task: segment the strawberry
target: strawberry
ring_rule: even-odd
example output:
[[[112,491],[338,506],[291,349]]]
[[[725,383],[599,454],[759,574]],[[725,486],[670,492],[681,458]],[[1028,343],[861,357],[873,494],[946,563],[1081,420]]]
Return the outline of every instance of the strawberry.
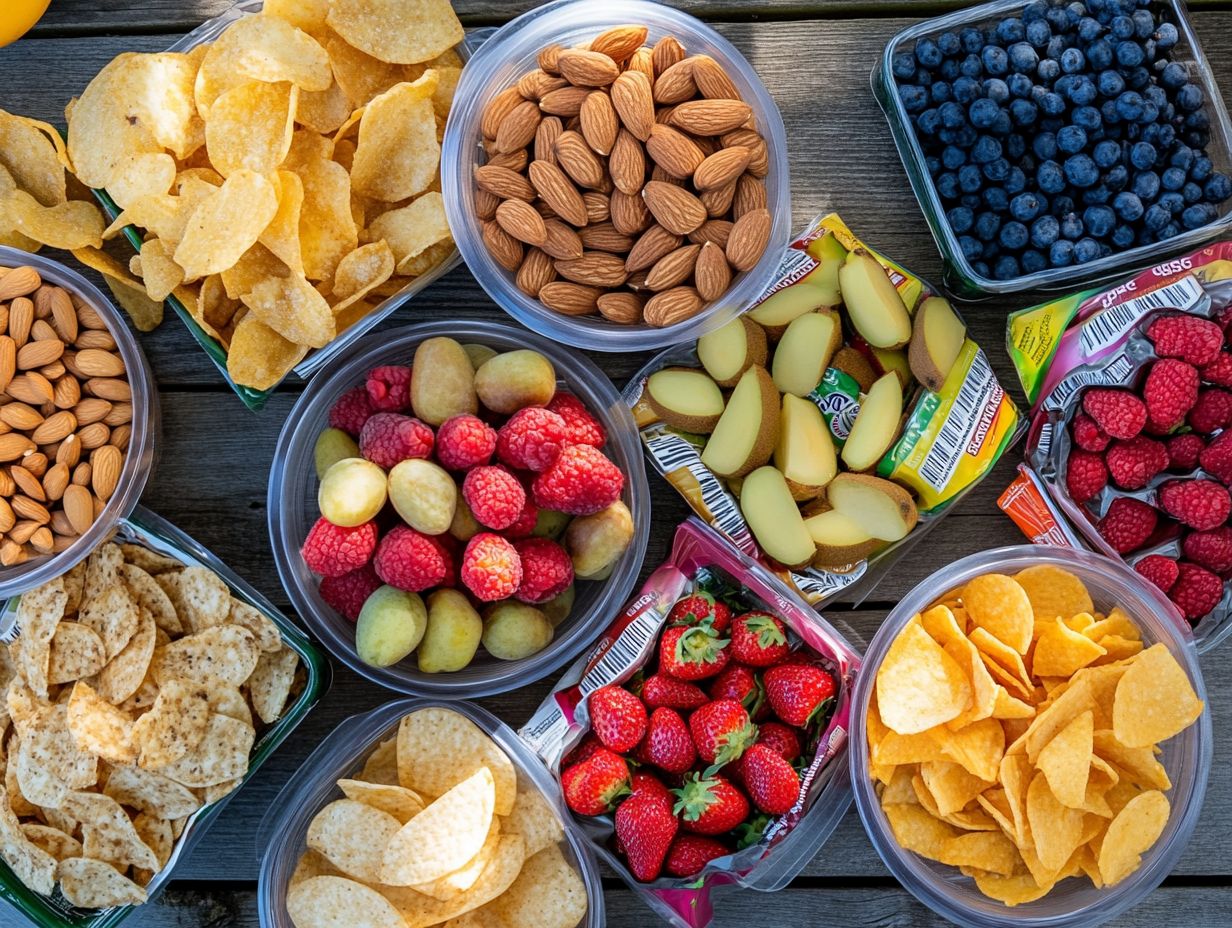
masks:
[[[686,834],[678,834],[669,851],[663,868],[671,875],[682,878],[696,876],[710,861],[731,854],[729,849],[716,839],[700,835]]]
[[[637,796],[643,794],[650,794],[666,802],[671,803],[673,797],[668,789],[654,774],[644,771],[634,772],[631,779],[631,796]]]
[[[789,652],[789,646],[784,624],[780,619],[766,612],[755,611],[746,613],[733,619],[731,629],[731,650],[733,659],[754,667],[766,667],[778,662]]]
[[[759,724],[756,744],[763,744],[773,749],[789,763],[794,761],[801,755],[801,745],[799,737],[793,729],[781,723],[772,721]]]
[[[699,707],[709,701],[706,693],[697,686],[671,677],[661,673],[657,673],[645,678],[641,685],[640,696],[645,706],[651,710],[663,707],[681,710],[691,710]]]
[[[696,759],[696,750],[687,725],[679,713],[672,709],[663,707],[654,710],[650,717],[645,737],[637,748],[637,760],[655,766],[669,773],[680,774],[690,770]]]
[[[836,687],[833,677],[822,669],[808,664],[782,664],[767,670],[763,680],[772,709],[782,722],[802,728],[822,715],[835,695]]]
[[[592,732],[587,732],[575,748],[566,755],[562,761],[562,768],[582,763],[587,760],[599,749],[604,746]]]
[[[721,634],[725,632],[730,624],[732,616],[731,609],[724,603],[715,599],[713,595],[704,591],[697,591],[679,600],[672,608],[667,619],[668,625],[706,625]]]
[[[629,791],[629,772],[625,759],[605,748],[599,748],[586,760],[561,771],[561,782],[567,805],[574,811],[583,815],[600,815],[610,811],[618,798]]]
[[[716,633],[706,626],[672,626],[663,631],[659,644],[659,670],[679,680],[690,682],[712,676],[721,671],[729,661],[728,640],[718,638]]]
[[[743,782],[755,807],[768,814],[781,815],[791,809],[798,797],[800,785],[798,776],[791,766],[774,748],[764,744],[753,744],[743,755],[740,762]]]
[[[673,791],[678,798],[674,810],[681,820],[681,827],[690,832],[708,835],[721,834],[732,830],[744,821],[750,811],[749,802],[739,789],[722,776],[704,777],[698,774],[691,774],[685,781],[682,787]]]
[[[637,697],[620,687],[609,685],[595,690],[587,700],[592,728],[601,743],[611,750],[622,754],[632,750],[642,739],[647,729],[647,715],[645,707]]]
[[[714,700],[726,698],[737,700],[747,709],[751,716],[756,716],[765,705],[765,693],[758,675],[750,668],[742,664],[731,663],[714,678],[709,690],[710,699]]]
[[[619,846],[623,849],[630,870],[635,878],[643,882],[650,882],[658,877],[679,826],[670,802],[652,793],[643,792],[630,797],[617,808],[615,815],[615,830]]]
[[[694,711],[689,720],[689,728],[700,758],[708,764],[719,766],[738,759],[748,746],[754,742],[757,731],[744,707],[737,701],[730,699],[718,699]]]

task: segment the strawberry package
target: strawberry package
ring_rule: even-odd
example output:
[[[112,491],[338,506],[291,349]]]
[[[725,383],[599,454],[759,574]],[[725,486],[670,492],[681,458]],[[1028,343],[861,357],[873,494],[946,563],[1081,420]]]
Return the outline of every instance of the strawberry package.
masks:
[[[1008,318],[1008,347],[1033,410],[1020,474],[998,501],[1002,509],[1037,543],[1087,547],[1123,560],[1165,592],[1175,608],[1178,623],[1191,625],[1201,651],[1214,646],[1232,630],[1232,524],[1232,349],[1232,242],[1220,242],[1148,269],[1110,288],[1089,290],[1020,311]]]
[[[861,658],[848,642],[778,578],[695,517],[678,527],[671,553],[584,658],[571,667],[520,733],[559,778],[566,803],[592,847],[660,916],[679,928],[702,928],[713,918],[713,891],[722,886],[774,891],[786,885],[818,851],[845,813],[851,798],[846,750],[851,691]]]

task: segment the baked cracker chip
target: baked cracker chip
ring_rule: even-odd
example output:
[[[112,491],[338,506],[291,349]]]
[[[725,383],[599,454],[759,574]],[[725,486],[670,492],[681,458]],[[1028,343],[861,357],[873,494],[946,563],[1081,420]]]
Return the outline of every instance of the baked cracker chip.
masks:
[[[181,758],[155,771],[189,787],[206,787],[241,777],[247,772],[249,756],[255,736],[254,728],[242,722],[223,715],[215,714],[210,717],[205,736]]]
[[[485,907],[483,914],[491,911],[505,928],[571,928],[581,922],[587,911],[588,903],[586,887],[576,868],[563,855],[558,845],[551,845],[528,859],[518,877],[506,892]]]
[[[405,922],[406,928],[426,928],[475,910],[497,898],[508,891],[522,870],[525,859],[524,844],[520,836],[503,835],[483,872],[469,892],[447,901],[440,901],[407,887],[381,887],[381,892],[398,910]],[[550,848],[540,853],[549,854]]]
[[[65,899],[71,904],[83,908],[108,908],[117,906],[142,904],[148,899],[144,889],[124,876],[111,865],[102,861],[83,857],[77,857],[60,862],[56,869],[55,875]]]
[[[173,677],[195,682],[217,681],[237,686],[245,682],[255,668],[260,653],[252,633],[242,627],[231,625],[218,625],[173,641],[155,651],[153,670],[156,680],[164,685]]]
[[[288,881],[288,889],[316,876],[344,876],[341,871],[332,864],[319,852],[309,847],[300,857],[298,862]]]
[[[345,874],[369,883],[380,882],[384,849],[402,827],[402,823],[392,815],[364,803],[349,799],[340,799],[328,804],[315,815],[308,828],[306,842],[309,847],[318,851]]]
[[[75,838],[61,830],[52,826],[36,823],[25,823],[20,826],[23,833],[29,841],[50,855],[58,861],[81,856],[82,849],[79,841]]]
[[[79,680],[74,684],[67,705],[67,725],[79,747],[112,764],[126,764],[135,760],[137,752],[132,740],[133,719],[101,697],[87,683]]]
[[[103,792],[118,802],[160,819],[171,819],[192,815],[202,804],[188,788],[159,774],[130,764],[113,766]]]
[[[121,566],[121,575],[132,597],[140,607],[150,614],[157,627],[170,634],[181,635],[184,631],[175,607],[165,591],[152,575],[134,563],[126,563]]]
[[[30,841],[25,835],[10,805],[7,791],[0,786],[0,856],[22,883],[35,892],[49,896],[53,890],[57,867],[56,858]]]
[[[97,675],[96,685],[99,695],[113,704],[119,704],[137,692],[149,671],[156,644],[157,627],[151,613],[140,609],[137,629],[121,651],[110,660]]]
[[[56,808],[62,804],[69,791],[69,786],[36,761],[33,757],[28,743],[19,739],[10,742],[10,753],[8,770],[12,773],[18,793],[22,799],[36,806],[46,808]]]
[[[446,901],[459,897],[472,887],[488,864],[499,845],[500,833],[500,817],[494,817],[487,838],[477,854],[462,867],[430,883],[415,885],[413,889],[442,901]]]
[[[288,888],[286,899],[287,912],[297,928],[354,928],[357,924],[367,928],[406,928],[405,922],[396,908],[375,889],[353,880],[337,876],[323,875],[308,878]]]
[[[14,663],[37,698],[46,699],[52,645],[57,628],[63,616],[68,597],[62,580],[56,579],[23,594],[18,604],[16,618],[21,644]]]
[[[133,822],[134,828],[142,840],[154,853],[161,868],[166,866],[174,847],[174,840],[170,823],[167,819],[161,818],[142,811],[135,816]]]
[[[268,653],[282,651],[282,639],[277,625],[264,613],[255,607],[235,597],[231,597],[226,623],[243,627],[252,633],[259,650]]]
[[[130,543],[120,545],[121,558],[152,575],[157,575],[183,566],[179,561],[171,557],[161,554],[142,545]]]
[[[96,632],[103,641],[106,658],[109,661],[122,651],[138,629],[141,617],[138,607],[123,584],[118,583],[94,595],[86,594],[78,616],[78,621]]]
[[[422,798],[412,790],[396,785],[368,782],[361,779],[339,779],[337,784],[347,798],[362,803],[396,818],[400,825],[404,824],[424,809],[425,804]]]
[[[396,886],[412,886],[435,880],[463,866],[479,852],[489,832],[493,815],[494,793],[493,777],[487,767],[482,768],[435,800],[397,832],[384,848],[380,882]]]
[[[366,760],[359,775],[359,779],[370,783],[394,785],[399,785],[397,756],[398,746],[398,740],[396,736],[380,742]]]
[[[298,655],[289,647],[276,652],[262,652],[252,673],[247,682],[249,695],[254,709],[263,722],[271,724],[280,718],[290,695],[298,662]]]
[[[120,584],[120,568],[123,562],[123,553],[117,545],[109,542],[101,545],[92,552],[86,562],[86,569],[82,589],[82,602],[86,603]]]
[[[412,712],[404,717],[399,726],[397,745],[398,783],[429,797],[440,796],[484,766],[489,770],[495,787],[494,812],[499,815],[510,815],[516,799],[517,775],[511,761],[501,748],[471,720],[450,709],[434,707]]]

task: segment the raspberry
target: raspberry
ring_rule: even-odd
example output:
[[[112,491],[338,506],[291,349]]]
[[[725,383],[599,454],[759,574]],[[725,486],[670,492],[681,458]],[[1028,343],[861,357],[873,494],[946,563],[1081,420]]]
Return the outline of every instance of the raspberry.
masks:
[[[522,602],[537,604],[547,602],[562,592],[572,583],[574,575],[570,556],[559,544],[547,538],[528,538],[515,543],[514,547],[520,559],[522,568],[522,580],[514,596]]]
[[[1202,438],[1194,433],[1184,433],[1169,437],[1166,442],[1170,468],[1178,470],[1191,470],[1197,466],[1201,455],[1206,446]]]
[[[532,500],[527,499],[517,519],[503,531],[504,536],[511,539],[527,538],[532,535],[538,523],[539,510]]]
[[[329,413],[329,426],[345,431],[354,438],[358,438],[365,423],[375,411],[365,387],[361,385],[343,394],[334,404]]]
[[[410,408],[410,392],[411,368],[402,366],[388,365],[375,368],[369,372],[366,387],[368,395],[375,410],[381,412],[401,412]]]
[[[356,621],[365,601],[382,583],[370,563],[337,577],[323,577],[320,583],[319,591],[322,598],[330,606],[351,621]]]
[[[570,445],[563,449],[555,462],[533,481],[533,499],[539,507],[567,513],[571,515],[589,515],[600,511],[619,499],[625,478],[619,468],[596,448],[590,445]]]
[[[482,532],[472,538],[468,543],[463,555],[460,573],[461,582],[481,601],[491,602],[510,597],[520,588],[523,575],[519,554],[512,543],[500,536],[489,532]]]
[[[1205,448],[1200,453],[1198,460],[1205,471],[1228,486],[1232,486],[1232,431],[1225,431],[1218,436]]]
[[[1190,560],[1214,572],[1222,574],[1232,571],[1232,529],[1224,525],[1209,530],[1189,533],[1185,538],[1182,545],[1183,554]]]
[[[599,421],[576,396],[558,392],[547,405],[547,409],[558,414],[565,421],[567,442],[577,444],[586,444],[598,448],[604,447],[607,438],[605,429]]]
[[[1106,388],[1096,388],[1087,391],[1083,397],[1082,404],[1085,411],[1105,433],[1111,437],[1126,440],[1134,437],[1141,432],[1146,423],[1147,414],[1146,407],[1140,399],[1126,390]]]
[[[1134,565],[1134,569],[1142,576],[1167,593],[1176,582],[1179,572],[1177,560],[1156,554],[1144,557]]]
[[[1164,359],[1154,363],[1151,367],[1143,387],[1143,398],[1147,407],[1148,420],[1153,431],[1166,432],[1180,424],[1197,400],[1199,381],[1197,369],[1183,360]]]
[[[1200,531],[1214,528],[1224,523],[1232,510],[1232,500],[1226,488],[1211,480],[1179,480],[1166,483],[1158,490],[1158,502],[1163,510],[1185,525]]]
[[[511,467],[538,473],[548,468],[559,454],[566,438],[566,424],[563,418],[550,410],[540,407],[526,407],[514,413],[498,432],[497,455],[501,461]]]
[[[1232,425],[1232,393],[1221,389],[1211,388],[1200,391],[1196,403],[1187,416],[1187,422],[1194,431],[1204,434],[1209,434]]]
[[[1141,435],[1131,440],[1114,442],[1106,453],[1106,465],[1113,481],[1124,489],[1139,489],[1145,486],[1154,476],[1168,467],[1168,457],[1165,445],[1159,441]]]
[[[1101,455],[1075,448],[1069,455],[1066,473],[1066,486],[1072,500],[1080,505],[1096,497],[1107,484],[1108,472]]]
[[[466,475],[462,488],[463,496],[477,521],[488,528],[499,530],[505,529],[517,522],[526,503],[526,492],[515,476],[503,467],[492,465],[472,468]]]
[[[488,464],[495,450],[497,441],[496,431],[476,416],[464,414],[449,418],[438,428],[435,445],[437,458],[441,465],[450,470],[464,471],[476,466]]]
[[[307,567],[314,573],[324,577],[339,577],[363,566],[368,562],[377,546],[378,533],[376,523],[371,521],[352,527],[335,526],[322,517],[311,528],[301,548],[301,553]]]
[[[1158,518],[1156,510],[1142,501],[1128,497],[1118,497],[1112,501],[1105,515],[1096,526],[1101,536],[1118,552],[1124,554],[1139,548],[1148,540],[1155,530]]]
[[[1202,567],[1193,564],[1182,562],[1179,566],[1179,577],[1169,592],[1169,597],[1179,608],[1187,620],[1194,622],[1211,612],[1219,603],[1223,597],[1223,584],[1219,577]]]
[[[426,535],[408,526],[401,525],[393,528],[382,538],[373,562],[376,573],[385,583],[406,591],[418,592],[437,586],[451,584],[452,564],[448,552],[436,537]]]
[[[1205,382],[1224,387],[1232,387],[1232,353],[1224,352],[1220,353],[1213,362],[1200,369],[1201,379]]]
[[[1218,354],[1223,344],[1223,334],[1218,324],[1207,319],[1190,315],[1172,315],[1157,318],[1146,328],[1146,336],[1153,342],[1157,356],[1168,358],[1179,358],[1199,367],[1211,363]]]
[[[1092,452],[1101,452],[1106,449],[1111,440],[1109,436],[1100,429],[1093,419],[1085,413],[1080,411],[1075,417],[1072,424],[1073,442],[1081,449]]]
[[[432,452],[434,440],[431,428],[417,419],[395,413],[377,413],[366,422],[359,436],[361,456],[387,470],[391,469],[401,461],[413,458],[427,458]]]

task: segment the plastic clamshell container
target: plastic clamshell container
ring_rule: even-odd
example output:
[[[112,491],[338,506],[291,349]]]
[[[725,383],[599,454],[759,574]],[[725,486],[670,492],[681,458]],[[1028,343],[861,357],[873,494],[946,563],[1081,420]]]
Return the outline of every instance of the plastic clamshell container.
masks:
[[[650,495],[634,421],[610,381],[590,360],[538,336],[507,324],[460,320],[419,324],[386,332],[360,344],[312,381],[287,417],[275,451],[268,489],[269,529],[277,571],[293,605],[329,651],[362,676],[391,689],[409,694],[475,698],[515,689],[551,673],[578,654],[621,607],[636,583],[650,531]],[[430,674],[416,670],[414,655],[388,668],[372,667],[359,659],[354,642],[355,624],[338,613],[319,596],[319,579],[307,569],[299,549],[318,516],[314,448],[318,434],[328,426],[328,411],[341,394],[363,382],[370,368],[388,364],[410,365],[418,343],[435,336],[488,345],[499,352],[530,348],[546,356],[556,369],[559,385],[580,398],[604,426],[609,436],[604,451],[626,475],[622,497],[634,520],[634,538],[606,581],[579,581],[572,614],[556,628],[556,635],[545,649],[520,661],[500,661],[481,652],[469,667],[452,673]]]
[[[12,597],[40,585],[69,570],[87,556],[119,522],[134,510],[147,483],[155,455],[155,438],[159,430],[159,406],[157,389],[144,355],[125,318],[99,289],[79,274],[47,258],[0,245],[0,267],[30,266],[36,269],[44,281],[63,288],[83,300],[103,319],[116,343],[116,350],[124,362],[131,391],[132,412],[130,437],[117,487],[99,516],[85,533],[61,553],[31,558],[21,564],[0,568],[0,599]]]
[[[367,314],[322,348],[309,351],[308,355],[291,370],[303,379],[307,379],[388,317],[401,306],[461,263],[459,253],[455,249],[447,258],[427,273],[414,278],[395,294],[384,299]],[[227,350],[216,338],[204,329],[176,296],[171,293],[164,302],[179,318],[231,388],[248,408],[254,411],[261,410],[277,387],[261,390],[235,383],[227,371]],[[225,12],[205,22],[168,47],[167,51],[184,52],[216,39],[230,24],[244,16],[260,13],[264,0],[241,0]],[[112,221],[120,214],[120,208],[105,190],[94,190],[95,195]],[[140,230],[130,225],[123,230],[124,237],[135,251],[140,252],[143,240]],[[454,48],[464,62],[470,58],[473,40],[466,40]]]
[[[579,872],[586,887],[588,899],[587,915],[577,928],[602,928],[606,925],[603,892],[596,861],[571,824],[558,785],[536,755],[518,738],[514,731],[490,713],[470,703],[419,698],[397,700],[372,711],[350,717],[325,738],[280,791],[258,831],[256,846],[262,852],[258,892],[258,909],[260,928],[295,928],[286,908],[286,893],[291,875],[305,849],[308,826],[322,806],[344,796],[336,781],[359,772],[365,760],[381,741],[396,736],[401,718],[411,712],[428,708],[446,708],[465,716],[493,739],[512,761],[520,778],[525,778],[538,789],[564,825],[564,855]]]
[[[482,287],[496,303],[525,326],[566,344],[602,351],[631,351],[653,349],[696,338],[730,321],[761,295],[774,278],[781,253],[791,238],[791,208],[786,133],[779,110],[748,61],[721,35],[692,16],[649,0],[559,0],[529,11],[493,33],[473,55],[461,75],[442,146],[442,190],[449,223],[462,256]],[[597,315],[573,317],[558,313],[522,293],[514,284],[513,275],[496,264],[483,243],[475,209],[474,168],[482,163],[479,124],[488,100],[536,67],[539,50],[553,43],[567,47],[591,39],[604,29],[621,24],[646,25],[649,45],[666,35],[675,35],[690,54],[705,53],[721,64],[752,110],[756,129],[767,141],[771,166],[765,181],[772,226],[767,248],[754,269],[737,275],[729,291],[696,316],[671,326],[621,325]]]
[[[137,543],[183,562],[187,566],[204,566],[219,575],[230,589],[231,594],[265,614],[278,628],[284,644],[298,654],[303,672],[302,688],[288,703],[281,718],[263,731],[254,744],[243,782],[227,796],[201,808],[189,817],[165,867],[155,875],[146,888],[152,901],[168,883],[178,865],[186,860],[227,804],[303,720],[328,687],[332,675],[328,662],[310,640],[263,596],[190,536],[149,510],[139,506],[116,526],[116,541]],[[70,907],[58,893],[50,899],[32,891],[19,882],[7,866],[0,860],[0,897],[38,928],[112,928],[142,907],[126,906],[95,910]],[[7,640],[14,630],[12,620],[17,600],[10,600],[0,614],[0,639]],[[0,925],[11,923],[0,905]]]
[[[1222,204],[1222,214],[1211,223],[1161,242],[1120,250],[1085,264],[1046,269],[1004,281],[978,274],[963,254],[927,168],[922,147],[898,93],[891,67],[895,54],[922,38],[969,26],[986,26],[1020,13],[1027,4],[1019,0],[998,0],[916,23],[894,36],[874,67],[871,78],[873,93],[884,113],[911,186],[945,264],[943,283],[957,296],[971,300],[1032,289],[1077,289],[1082,285],[1122,275],[1125,271],[1155,263],[1166,255],[1190,249],[1232,228],[1232,200]],[[1206,100],[1204,107],[1210,118],[1211,141],[1206,150],[1217,172],[1232,173],[1232,124],[1220,90],[1196,36],[1182,0],[1162,0],[1154,5],[1178,30],[1180,38],[1168,57],[1187,65],[1192,78],[1202,86]]]
[[[1098,611],[1120,605],[1138,624],[1146,647],[1162,641],[1187,673],[1199,700],[1208,701],[1191,632],[1176,621],[1162,594],[1126,566],[1101,555],[1080,551],[1023,545],[993,549],[955,561],[912,589],[889,614],[866,651],[863,673],[857,678],[849,755],[856,808],[873,845],[891,872],[916,898],[943,917],[965,928],[999,928],[1025,924],[1037,928],[1092,928],[1125,912],[1146,897],[1173,869],[1189,841],[1200,814],[1212,759],[1212,727],[1209,703],[1195,723],[1162,745],[1161,760],[1174,784],[1165,794],[1171,806],[1170,818],[1157,842],[1143,854],[1141,866],[1113,888],[1097,889],[1084,877],[1063,880],[1041,899],[1010,908],[981,894],[973,882],[954,868],[921,857],[902,848],[895,839],[874,790],[868,763],[867,712],[882,660],[897,635],[915,615],[976,576],[995,571],[1011,575],[1032,565],[1051,564],[1076,574],[1088,588]]]

